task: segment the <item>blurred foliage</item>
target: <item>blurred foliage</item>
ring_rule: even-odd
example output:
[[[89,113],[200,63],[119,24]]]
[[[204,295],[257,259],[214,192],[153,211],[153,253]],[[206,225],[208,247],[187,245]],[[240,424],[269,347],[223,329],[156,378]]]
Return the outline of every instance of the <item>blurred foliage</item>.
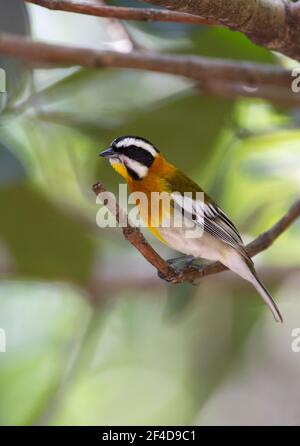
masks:
[[[10,183],[14,183],[25,178],[26,177],[26,173],[25,169],[23,165],[3,143],[0,143],[0,157],[1,161],[0,168],[0,183],[6,184]]]
[[[245,54],[247,60],[259,63],[276,63],[276,59],[272,53],[261,47],[255,45],[247,39],[244,34],[238,33],[233,33],[224,28],[210,28],[204,27],[202,30],[193,32],[191,38],[194,53],[204,56],[211,57],[227,58],[237,60],[245,60]]]
[[[274,294],[285,297],[279,302],[286,320],[285,328],[279,328],[250,286],[228,273],[201,281],[199,287],[166,285],[157,281],[155,272],[123,238],[119,230],[98,231],[94,222],[97,209],[91,186],[99,178],[115,191],[120,180],[97,154],[120,134],[137,134],[150,139],[167,157],[207,189],[237,223],[246,238],[256,235],[274,223],[300,193],[299,142],[299,112],[279,109],[263,101],[213,98],[202,95],[200,86],[181,78],[143,71],[68,69],[34,71],[32,78],[22,65],[0,59],[0,65],[7,67],[10,86],[8,95],[3,96],[0,132],[0,274],[0,325],[7,333],[7,353],[0,353],[0,424],[108,424],[218,424],[256,419],[257,408],[267,399],[273,407],[281,406],[273,396],[286,385],[295,386],[299,366],[290,355],[290,329],[299,323],[299,304],[296,291],[299,286],[299,221],[258,259],[274,272],[268,276],[268,286]],[[247,41],[244,36],[223,29],[167,24],[130,22],[126,29],[137,46],[184,54],[196,54],[279,64],[279,58]],[[27,34],[31,28],[37,37],[58,40],[64,43],[78,42],[95,46],[120,49],[120,39],[115,37],[107,20],[56,13],[32,6],[27,14],[23,2],[6,2],[5,16],[0,17],[0,29]],[[294,391],[294,409],[285,424],[300,414],[299,395]],[[244,407],[249,399],[256,402],[249,413]],[[273,363],[280,372],[269,379]],[[257,389],[246,384],[249,374],[254,381]],[[174,257],[173,253],[158,247],[165,256]],[[267,379],[260,369],[260,365],[270,372]],[[114,2],[137,6],[137,2]],[[271,423],[273,412],[266,410]]]
[[[8,57],[0,56],[0,67],[5,70],[6,76],[6,94],[0,94],[0,111],[11,102],[15,100],[18,95],[22,93],[29,79],[30,73],[23,62],[18,61]],[[2,0],[0,20],[0,28],[1,32],[6,32],[18,34],[26,36],[30,33],[30,26],[28,13],[23,1],[19,0],[15,0],[10,2],[5,2],[5,7],[3,4],[5,0]]]
[[[0,188],[0,197],[2,212],[0,223],[0,230],[2,239],[9,248],[14,259],[17,270],[20,275],[39,277],[82,282],[88,278],[92,262],[93,247],[81,225],[58,210],[46,199],[41,196],[36,191],[25,185]],[[20,230],[16,230],[19,223],[21,226]],[[14,202],[17,206],[11,206]],[[12,225],[13,221],[17,225]]]
[[[37,423],[44,409],[46,411],[68,367],[68,363],[80,343],[90,316],[88,307],[73,289],[65,286],[57,286],[44,283],[3,281],[0,288],[0,325],[7,333],[7,353],[1,354],[0,369],[0,421],[1,425],[23,425]]]

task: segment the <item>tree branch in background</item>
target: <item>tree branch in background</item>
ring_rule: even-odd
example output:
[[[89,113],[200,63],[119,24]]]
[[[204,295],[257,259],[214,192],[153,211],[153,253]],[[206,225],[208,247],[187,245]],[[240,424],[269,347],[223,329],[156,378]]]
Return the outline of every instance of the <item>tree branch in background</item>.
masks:
[[[80,1],[66,0],[24,0],[25,2],[34,4],[53,10],[57,10],[82,14],[100,17],[113,18],[123,20],[148,21],[155,21],[179,23],[194,24],[215,25],[220,23],[213,20],[210,20],[184,13],[170,11],[166,10],[138,8],[98,5],[94,3],[89,3]]]
[[[71,66],[80,66],[94,68],[114,67],[119,68],[145,70],[183,76],[199,82],[204,92],[206,86],[211,86],[213,82],[226,85],[226,95],[231,88],[233,96],[237,95],[236,84],[240,85],[239,96],[264,97],[266,92],[271,99],[274,94],[274,102],[279,94],[293,105],[300,104],[300,95],[291,92],[291,83],[293,79],[290,70],[275,66],[263,64],[226,60],[196,56],[188,56],[161,54],[135,50],[128,53],[122,53],[114,51],[104,51],[36,42],[16,35],[0,33],[0,54],[16,57],[34,65]]]
[[[294,4],[289,0],[210,0],[142,0],[143,2],[154,4],[174,11],[188,13],[210,20],[215,20],[227,27],[233,30],[242,32],[246,35],[254,42],[270,50],[274,50],[300,61],[300,36],[299,5]]]
[[[78,13],[102,17],[107,17],[125,20],[156,21],[211,25],[221,25],[233,30],[242,32],[254,42],[270,50],[276,51],[300,61],[300,9],[299,4],[293,3],[288,0],[195,0],[191,1],[185,0],[140,0],[146,3],[151,3],[170,10],[147,9],[105,6],[80,1],[66,0],[25,0],[25,1],[51,9]]]
[[[199,90],[203,93],[207,95],[222,97],[233,98],[247,97],[251,98],[255,97],[266,100],[272,103],[286,107],[298,107],[300,102],[299,94],[297,94],[290,89],[285,89],[281,88],[275,89],[274,87],[265,85],[260,87],[249,87],[244,84],[237,81],[233,82],[228,81],[216,80],[211,79],[207,81],[202,81],[199,85]]]
[[[152,247],[146,240],[139,228],[131,226],[126,215],[127,226],[122,228],[124,236],[157,270],[160,277],[169,282],[176,283],[190,282],[193,283],[203,277],[209,275],[218,273],[227,269],[224,265],[219,262],[213,262],[199,267],[195,266],[187,267],[179,272],[175,271]],[[250,257],[252,257],[268,248],[300,215],[300,200],[297,200],[284,216],[272,227],[246,246],[246,249]],[[99,182],[93,186],[93,190],[96,196],[107,191],[103,184]],[[119,223],[120,217],[120,212],[122,212],[116,204],[116,219]],[[114,209],[109,210],[114,214]]]

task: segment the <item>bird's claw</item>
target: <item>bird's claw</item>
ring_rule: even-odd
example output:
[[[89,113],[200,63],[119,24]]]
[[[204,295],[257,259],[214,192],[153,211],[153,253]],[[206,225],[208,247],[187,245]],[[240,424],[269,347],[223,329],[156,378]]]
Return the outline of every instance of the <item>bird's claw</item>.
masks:
[[[177,268],[173,265],[175,265],[179,262],[182,262],[184,265],[186,267],[191,265],[195,259],[195,257],[191,255],[190,255],[179,256],[181,257],[172,258],[167,260],[167,263],[174,268]]]
[[[188,270],[193,270],[197,272],[201,266],[193,263],[196,259],[192,256],[182,256],[174,259],[170,259],[166,261],[170,267],[171,272],[165,274],[158,270],[158,277],[167,282],[176,284],[181,282],[180,277]],[[178,262],[181,261],[184,263],[183,268],[180,268],[174,265],[174,264]],[[197,280],[190,280],[191,285],[197,286],[199,284]]]
[[[159,278],[169,283],[177,283],[178,281],[178,277],[180,274],[180,270],[172,265],[170,265],[170,273],[165,274],[160,271],[157,272]]]

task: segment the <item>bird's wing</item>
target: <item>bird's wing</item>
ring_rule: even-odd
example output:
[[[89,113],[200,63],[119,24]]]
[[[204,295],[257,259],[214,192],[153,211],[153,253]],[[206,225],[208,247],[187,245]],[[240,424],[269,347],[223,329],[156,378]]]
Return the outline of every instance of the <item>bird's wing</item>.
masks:
[[[248,260],[250,260],[246,252],[240,235],[236,227],[222,210],[214,203],[209,199],[206,200],[204,194],[204,201],[185,196],[177,192],[171,194],[172,198],[177,209],[181,210],[185,217],[192,220],[203,228],[210,235],[219,239],[223,242],[229,245],[238,251]]]

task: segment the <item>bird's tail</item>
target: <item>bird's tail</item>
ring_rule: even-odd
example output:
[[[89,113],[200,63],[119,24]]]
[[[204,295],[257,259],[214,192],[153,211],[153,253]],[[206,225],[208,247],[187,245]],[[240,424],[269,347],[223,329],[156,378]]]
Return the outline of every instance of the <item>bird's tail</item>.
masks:
[[[252,260],[246,255],[242,255],[238,252],[236,250],[234,254],[231,250],[230,256],[225,258],[221,259],[222,263],[223,263],[230,269],[248,281],[251,282],[263,299],[270,309],[273,314],[276,321],[279,322],[283,322],[282,316],[277,306],[272,297],[258,277],[253,264]]]
[[[251,268],[251,272],[253,277],[252,283],[256,289],[268,306],[273,314],[276,321],[282,323],[283,319],[279,309],[277,305],[272,297],[264,285],[260,280],[258,277],[254,268]]]

